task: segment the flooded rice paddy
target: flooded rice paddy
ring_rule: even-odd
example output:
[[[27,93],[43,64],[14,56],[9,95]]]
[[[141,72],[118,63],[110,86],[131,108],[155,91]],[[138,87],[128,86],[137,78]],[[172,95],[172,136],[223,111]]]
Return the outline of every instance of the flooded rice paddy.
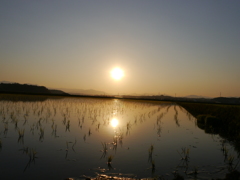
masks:
[[[0,179],[64,179],[68,178],[81,179],[112,176],[110,177],[144,178],[172,179],[178,174],[187,179],[201,179],[222,178],[232,169],[238,169],[239,154],[234,149],[229,142],[216,135],[206,133],[197,126],[196,119],[182,107],[170,102],[132,101],[134,100],[88,98],[56,98],[40,96],[1,95],[0,106]]]

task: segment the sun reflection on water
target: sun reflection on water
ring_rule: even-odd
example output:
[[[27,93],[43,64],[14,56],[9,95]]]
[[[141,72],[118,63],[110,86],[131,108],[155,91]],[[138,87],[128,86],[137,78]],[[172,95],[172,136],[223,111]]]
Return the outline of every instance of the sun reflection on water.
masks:
[[[113,118],[111,121],[112,128],[113,126],[114,128],[118,126],[119,122],[116,118]]]

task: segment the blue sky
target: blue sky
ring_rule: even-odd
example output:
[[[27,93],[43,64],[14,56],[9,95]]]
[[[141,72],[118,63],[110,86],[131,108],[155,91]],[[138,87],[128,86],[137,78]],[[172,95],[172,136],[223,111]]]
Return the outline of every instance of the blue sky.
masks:
[[[220,92],[225,96],[240,96],[240,68],[240,1],[206,0],[197,1],[181,0],[144,1],[140,0],[109,0],[89,1],[43,0],[39,1],[33,0],[18,1],[1,0],[0,5],[0,64],[0,80],[41,85],[51,88],[92,89],[104,91],[108,93],[140,93],[165,94],[183,96],[193,94],[214,97],[219,96]],[[126,74],[121,81],[114,81],[110,76],[110,70],[115,67],[121,67]]]

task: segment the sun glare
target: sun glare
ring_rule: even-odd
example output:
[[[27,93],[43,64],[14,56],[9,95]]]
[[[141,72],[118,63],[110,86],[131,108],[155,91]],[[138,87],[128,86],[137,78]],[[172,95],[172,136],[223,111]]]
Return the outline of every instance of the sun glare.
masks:
[[[111,77],[116,80],[118,80],[122,79],[122,78],[124,75],[124,73],[122,69],[118,68],[114,68],[111,72]]]
[[[114,119],[111,120],[111,123],[112,127],[116,127],[118,124],[118,120],[114,118]]]

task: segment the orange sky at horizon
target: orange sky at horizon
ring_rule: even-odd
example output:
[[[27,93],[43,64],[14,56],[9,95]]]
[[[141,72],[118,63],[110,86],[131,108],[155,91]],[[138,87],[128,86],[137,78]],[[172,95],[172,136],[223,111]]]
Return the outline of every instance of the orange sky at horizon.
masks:
[[[77,1],[67,2],[63,0],[53,1],[34,1],[29,2],[11,1],[2,1],[0,8],[0,23],[1,27],[0,36],[0,81],[34,84],[51,88],[59,89],[63,88],[70,89],[92,89],[113,94],[161,94],[182,96],[193,95],[215,97],[223,96],[228,97],[240,97],[240,68],[240,34],[240,1],[227,2],[207,1],[190,1],[184,0],[180,1],[146,1],[140,0],[126,1]],[[112,79],[110,71],[116,67],[122,68],[124,76],[118,80]]]

